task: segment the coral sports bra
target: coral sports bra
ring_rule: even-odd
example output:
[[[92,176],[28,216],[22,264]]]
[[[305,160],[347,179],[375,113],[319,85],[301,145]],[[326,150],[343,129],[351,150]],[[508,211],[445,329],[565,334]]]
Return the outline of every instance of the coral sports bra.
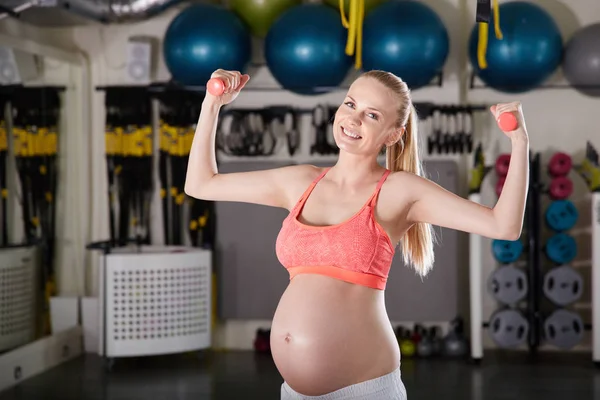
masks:
[[[386,170],[369,200],[357,213],[342,223],[328,226],[314,226],[301,223],[298,219],[305,203],[315,186],[330,169],[326,168],[311,184],[283,222],[276,243],[276,255],[283,266],[289,271],[291,281],[296,275],[304,273],[324,275],[352,283],[382,290],[385,288],[395,249],[385,231],[375,218],[374,211],[379,192],[391,170]]]

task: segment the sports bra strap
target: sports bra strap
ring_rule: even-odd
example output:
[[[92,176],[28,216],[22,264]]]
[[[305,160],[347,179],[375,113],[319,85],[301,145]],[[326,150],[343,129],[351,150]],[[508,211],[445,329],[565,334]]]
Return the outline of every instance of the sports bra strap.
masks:
[[[324,177],[331,167],[329,167],[324,169],[322,173],[314,180],[313,181],[305,191],[299,200],[294,208],[294,210],[299,210],[303,205],[310,195],[317,183]]]
[[[378,183],[369,203],[372,208],[376,205],[376,200],[377,202],[378,195],[385,181],[391,172],[391,170],[387,169],[386,170],[381,178]]]

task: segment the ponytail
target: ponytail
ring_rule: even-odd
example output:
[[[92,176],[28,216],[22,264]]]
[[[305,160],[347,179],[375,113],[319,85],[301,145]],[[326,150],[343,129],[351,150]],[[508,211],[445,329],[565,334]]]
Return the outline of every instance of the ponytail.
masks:
[[[404,171],[412,173],[422,177],[424,173],[419,155],[418,136],[418,118],[414,106],[410,104],[409,114],[405,124],[406,129],[404,135],[394,144],[386,148],[386,167],[393,172],[396,171]],[[401,241],[401,248],[405,265],[412,265],[419,275],[424,276],[430,271],[433,266],[434,260],[434,251],[433,247],[434,237],[432,225],[424,223],[417,223],[410,227]]]

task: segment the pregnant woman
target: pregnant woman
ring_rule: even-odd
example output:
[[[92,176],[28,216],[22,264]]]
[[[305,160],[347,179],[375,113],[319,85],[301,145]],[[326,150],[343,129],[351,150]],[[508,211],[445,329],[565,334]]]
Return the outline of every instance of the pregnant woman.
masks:
[[[398,77],[385,71],[368,71],[354,81],[337,111],[333,125],[334,139],[340,150],[337,162],[330,168],[301,165],[258,171],[222,174],[218,172],[215,154],[215,136],[220,107],[233,102],[250,78],[235,71],[217,70],[212,76],[224,82],[225,92],[217,96],[207,93],[203,102],[189,158],[185,190],[192,197],[214,201],[235,201],[289,209],[276,242],[277,257],[290,274],[290,282],[275,312],[271,333],[271,346],[273,359],[284,381],[281,387],[281,399],[326,399],[405,400],[406,391],[401,379],[399,346],[385,308],[384,292],[395,249],[398,244],[404,261],[424,277],[432,267],[434,262],[432,225],[470,232],[491,238],[516,240],[521,234],[527,192],[529,144],[520,103],[495,105],[490,109],[496,117],[508,112],[516,117],[519,126],[506,133],[512,144],[511,162],[503,190],[495,206],[491,208],[475,203],[449,192],[424,177],[418,151],[417,118],[407,85]],[[386,150],[386,168],[380,165],[376,159],[384,146]]]

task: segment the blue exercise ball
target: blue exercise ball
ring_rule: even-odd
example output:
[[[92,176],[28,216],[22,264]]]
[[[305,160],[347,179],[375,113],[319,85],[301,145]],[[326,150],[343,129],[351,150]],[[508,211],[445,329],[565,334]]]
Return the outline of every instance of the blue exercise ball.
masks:
[[[471,33],[469,45],[469,57],[475,73],[487,86],[506,93],[522,93],[533,89],[539,86],[552,75],[560,64],[562,59],[563,43],[559,28],[549,13],[537,5],[527,2],[516,1],[502,4],[499,9],[500,23],[503,39],[497,39],[492,21],[488,30],[488,43],[486,53],[487,68],[483,69],[479,68],[477,53],[479,28],[477,23]]]
[[[172,76],[173,80],[182,85],[200,86],[205,85],[214,71],[220,68],[227,70],[245,71],[251,59],[251,36],[243,22],[232,12],[218,5],[202,4],[194,4],[181,11],[171,22],[166,31],[163,44],[163,54],[166,65]]]
[[[403,0],[387,2],[375,8],[366,16],[363,26],[363,48],[362,61],[364,70],[384,70],[393,73],[403,79],[412,90],[428,85],[437,74],[441,72],[449,54],[449,35],[443,22],[433,10],[421,2],[412,0]]]
[[[347,75],[354,59],[344,53],[347,39],[347,31],[342,25],[338,12],[328,6],[320,4],[302,4],[294,7],[283,13],[270,28],[265,39],[265,57],[266,63],[271,73],[278,83],[285,89],[298,94],[309,95],[325,93],[340,85]]]

